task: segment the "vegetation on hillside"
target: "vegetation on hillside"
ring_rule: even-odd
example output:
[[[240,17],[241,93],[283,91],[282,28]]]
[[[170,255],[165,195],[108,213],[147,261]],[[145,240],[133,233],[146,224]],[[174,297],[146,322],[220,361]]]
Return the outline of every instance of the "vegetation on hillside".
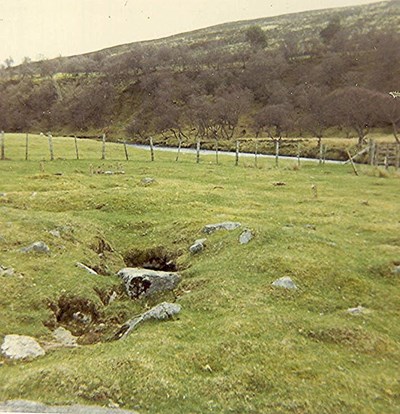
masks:
[[[289,135],[322,137],[334,128],[343,136],[356,135],[361,145],[369,129],[376,127],[383,128],[396,137],[400,121],[400,99],[393,99],[388,93],[399,89],[400,62],[400,17],[398,0],[355,7],[310,12],[222,25],[154,41],[129,44],[79,56],[36,62],[26,59],[20,66],[12,67],[12,59],[8,59],[0,72],[0,128],[6,131],[48,131],[91,135],[106,131],[112,136],[126,134],[133,141],[143,141],[151,135],[161,137],[172,136],[187,140],[230,139],[234,137],[255,136],[283,137]]]
[[[158,152],[153,163],[146,152],[129,148],[131,161],[116,161],[124,158],[122,145],[108,144],[106,160],[100,161],[101,142],[80,140],[81,160],[75,160],[74,141],[67,138],[54,138],[55,151],[64,158],[40,162],[47,151],[47,140],[41,136],[31,137],[30,161],[23,161],[25,135],[13,135],[8,142],[10,160],[0,161],[0,265],[14,269],[14,275],[1,275],[0,318],[0,341],[8,334],[32,335],[47,349],[47,354],[33,361],[11,361],[0,357],[0,400],[25,399],[54,404],[93,404],[135,409],[140,413],[331,413],[339,414],[398,413],[400,393],[398,375],[400,370],[399,275],[394,272],[400,266],[399,174],[362,165],[356,178],[350,166],[310,163],[282,162],[277,169],[273,160],[259,159],[257,169],[251,161],[242,160],[236,168],[232,157],[221,157],[217,166],[213,157],[204,157],[198,165],[193,155],[183,154],[177,163],[174,154]],[[115,273],[138,252],[170,252],[183,278],[174,295],[166,293],[157,298],[134,300],[127,298]],[[164,299],[182,305],[181,315],[173,321],[143,324],[125,340],[109,341],[121,324]],[[92,311],[94,320],[83,328],[58,317],[60,308],[81,304]],[[80,348],[51,348],[52,330],[62,324],[79,336]],[[240,222],[242,227],[231,232],[201,233],[205,225],[229,220]],[[50,254],[24,253],[19,250],[37,240],[47,242]],[[299,288],[295,292],[271,286],[273,280],[289,275]],[[187,248],[199,237],[207,237],[204,252],[192,256]],[[243,228],[250,228],[255,236],[247,245],[239,245],[238,238]],[[97,269],[100,275],[92,275],[75,266],[78,261]],[[346,310],[361,305],[369,312],[353,316]],[[146,176],[155,179],[149,186],[141,182]],[[99,174],[103,171],[122,171],[126,174]],[[118,293],[113,303],[108,302],[110,292]]]

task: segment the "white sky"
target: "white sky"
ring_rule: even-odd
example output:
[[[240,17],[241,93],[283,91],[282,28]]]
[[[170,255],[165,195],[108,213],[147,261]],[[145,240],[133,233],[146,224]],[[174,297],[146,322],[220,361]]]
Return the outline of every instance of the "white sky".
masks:
[[[29,56],[32,60],[79,54],[125,43],[162,37],[226,22],[264,17],[307,10],[372,3],[377,0],[163,0],[0,0],[0,63],[11,55],[17,65],[24,57]]]

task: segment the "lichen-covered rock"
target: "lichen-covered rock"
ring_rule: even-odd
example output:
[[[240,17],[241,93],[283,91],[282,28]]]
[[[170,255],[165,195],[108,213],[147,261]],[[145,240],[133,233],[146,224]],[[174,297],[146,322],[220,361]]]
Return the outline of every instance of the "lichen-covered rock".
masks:
[[[254,236],[251,230],[247,229],[240,234],[239,239],[239,243],[241,244],[245,244],[249,243],[249,242]]]
[[[179,304],[163,302],[144,313],[126,322],[119,330],[115,335],[115,339],[119,339],[123,338],[127,336],[140,324],[148,320],[154,319],[155,320],[161,320],[159,321],[170,319],[181,311],[181,307]]]
[[[277,287],[279,287],[287,289],[297,289],[297,287],[290,277],[286,276],[275,280],[272,284],[272,286]]]
[[[2,354],[11,359],[32,359],[41,356],[45,355],[45,351],[34,338],[28,336],[14,335],[6,335],[1,348]]]
[[[174,290],[181,280],[181,276],[177,273],[160,271],[156,271],[148,269],[138,268],[123,268],[116,274],[124,281],[127,294],[132,298],[137,298],[150,296],[156,293]]]
[[[77,347],[77,337],[73,336],[71,332],[63,327],[60,327],[53,331],[53,336],[56,341],[62,345],[66,347]]]
[[[50,251],[49,247],[42,241],[37,241],[39,242],[35,242],[29,246],[25,247],[20,249],[21,252],[27,253],[31,252],[44,253],[49,253]]]
[[[223,223],[210,224],[206,225],[203,229],[203,233],[210,234],[218,230],[226,230],[231,231],[241,226],[241,223],[235,222],[221,222]]]
[[[203,249],[204,251],[204,243],[205,243],[207,239],[204,238],[196,240],[189,248],[189,251],[193,254],[195,254],[201,252]]]

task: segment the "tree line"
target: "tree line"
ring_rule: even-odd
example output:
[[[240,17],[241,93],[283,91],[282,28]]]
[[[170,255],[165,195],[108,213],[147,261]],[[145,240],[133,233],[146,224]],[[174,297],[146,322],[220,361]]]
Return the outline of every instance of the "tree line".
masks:
[[[33,62],[27,57],[20,66],[14,66],[10,57],[0,70],[0,129],[17,132],[30,130],[77,133],[112,131],[124,132],[131,140],[144,142],[150,135],[173,136],[181,141],[190,136],[199,139],[229,139],[242,136],[265,136],[276,138],[294,135],[322,138],[330,128],[335,128],[344,136],[356,135],[362,145],[369,130],[376,127],[387,128],[399,143],[398,129],[400,125],[400,99],[392,97],[389,92],[399,89],[400,34],[395,31],[360,31],[348,30],[336,19],[332,19],[319,33],[317,37],[303,44],[302,39],[290,33],[277,44],[270,46],[267,34],[260,26],[253,25],[241,32],[239,41],[228,38],[180,45],[158,44],[135,44],[123,53],[115,54],[108,50],[80,56]]]

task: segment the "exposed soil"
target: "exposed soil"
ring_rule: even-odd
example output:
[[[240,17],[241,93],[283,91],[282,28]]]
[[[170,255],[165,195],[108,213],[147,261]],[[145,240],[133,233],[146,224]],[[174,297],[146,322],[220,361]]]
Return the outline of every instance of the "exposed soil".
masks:
[[[176,261],[179,255],[175,252],[172,252],[161,246],[157,246],[159,247],[155,247],[143,250],[134,248],[125,253],[123,257],[125,264],[129,267],[140,267],[154,270],[174,272],[178,270],[178,266]]]

